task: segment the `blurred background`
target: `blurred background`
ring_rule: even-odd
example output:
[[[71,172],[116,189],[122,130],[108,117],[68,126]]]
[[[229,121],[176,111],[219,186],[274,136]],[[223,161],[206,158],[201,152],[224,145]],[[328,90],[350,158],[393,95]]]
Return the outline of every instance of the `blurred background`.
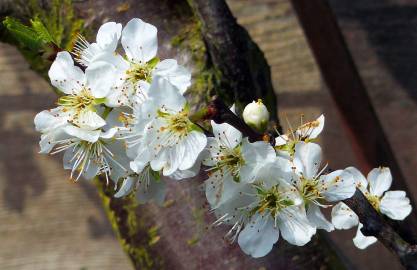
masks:
[[[69,181],[69,173],[62,168],[60,156],[51,157],[37,154],[39,135],[34,131],[33,118],[36,113],[54,105],[56,97],[47,81],[29,69],[28,65],[16,49],[10,45],[0,43],[0,237],[0,269],[133,269],[127,256],[123,253],[107,219],[94,185],[85,181],[79,181],[76,185]],[[417,160],[417,2],[412,0],[351,0],[347,1],[329,0],[330,4],[374,106],[410,188],[410,196],[417,197],[417,185],[415,181]],[[277,93],[279,116],[286,129],[286,118],[293,123],[299,123],[299,117],[303,113],[307,119],[314,119],[322,113],[326,116],[325,129],[320,139],[328,162],[332,168],[342,168],[352,165],[358,165],[346,135],[340,124],[340,117],[327,89],[289,0],[226,0],[240,24],[244,26],[263,51],[271,68],[274,87]],[[161,240],[155,245],[163,250],[187,254],[193,248],[201,249],[204,258],[204,242],[218,241],[220,245],[226,245],[219,239],[207,239],[198,228],[206,226],[198,222],[198,217],[205,214],[191,207],[184,210],[182,216],[167,216],[169,204],[162,208],[149,204],[147,213],[154,213],[149,218],[161,233]],[[338,250],[343,251],[356,269],[402,269],[395,258],[380,244],[376,244],[363,251],[356,249],[351,240],[355,234],[353,230],[332,232],[330,236],[335,242]],[[206,265],[203,260],[194,260],[194,264],[174,263],[177,269],[216,269]],[[195,217],[197,226],[192,229],[167,227],[182,224],[174,220],[189,217]],[[101,7],[117,9],[121,14],[134,0],[128,1],[109,1],[109,5]],[[175,191],[189,192],[183,183],[174,183],[168,197],[169,202],[175,203]],[[172,234],[176,229],[182,230],[182,237],[188,241],[188,245],[172,245],[176,238]],[[90,10],[89,1],[82,1],[83,12],[92,12],[100,14],[100,10]],[[158,219],[158,214],[173,222],[170,226]],[[193,241],[202,238],[202,242],[194,246]],[[266,266],[255,266],[259,269],[270,269]],[[356,107],[352,99],[352,111]],[[232,247],[234,253],[241,252]]]

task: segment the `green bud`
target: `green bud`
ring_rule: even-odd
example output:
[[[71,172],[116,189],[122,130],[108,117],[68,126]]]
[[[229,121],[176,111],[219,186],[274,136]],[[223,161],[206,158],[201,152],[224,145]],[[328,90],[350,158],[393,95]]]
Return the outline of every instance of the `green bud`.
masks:
[[[264,132],[266,129],[268,124],[269,118],[269,113],[265,105],[263,104],[261,99],[258,99],[258,101],[254,101],[246,106],[243,112],[243,118],[246,124],[250,126],[254,129],[260,132]]]

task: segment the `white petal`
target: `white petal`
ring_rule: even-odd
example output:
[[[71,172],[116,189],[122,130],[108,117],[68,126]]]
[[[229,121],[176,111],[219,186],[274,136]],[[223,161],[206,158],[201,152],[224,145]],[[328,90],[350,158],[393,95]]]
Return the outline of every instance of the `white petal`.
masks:
[[[256,190],[253,185],[247,184],[242,184],[235,186],[240,190],[236,193],[236,196],[231,196],[228,200],[224,202],[216,208],[214,208],[216,216],[218,219],[226,214],[229,217],[223,221],[223,223],[233,225],[237,222],[242,222],[242,219],[246,221],[247,215],[247,210],[245,210],[247,206],[256,203]]]
[[[130,167],[133,171],[137,173],[141,173],[146,166],[149,165],[150,157],[150,153],[146,147],[141,146],[141,147],[138,148],[138,151],[136,157],[133,161],[130,162]],[[161,166],[158,171],[162,168]]]
[[[97,113],[88,109],[85,109],[79,113],[78,117],[74,120],[74,124],[75,124],[79,127],[86,130],[95,130],[99,128],[104,126],[106,124],[105,120],[100,117]]]
[[[156,56],[158,44],[157,43],[157,28],[150,24],[146,23],[140,19],[134,18],[127,23],[122,32],[122,37],[121,42],[126,53],[129,59],[137,61],[147,62]]]
[[[287,144],[288,140],[289,140],[287,135],[281,135],[275,138],[275,146],[281,146]]]
[[[406,218],[410,214],[412,210],[409,199],[404,191],[387,191],[381,200],[380,205],[380,209],[381,213],[385,214],[390,218],[396,220],[402,220]]]
[[[235,182],[230,174],[224,175],[220,172],[214,172],[205,182],[205,192],[207,200],[210,204],[212,208],[216,208],[228,201],[238,196],[238,195],[241,190],[241,184]]]
[[[168,147],[164,149],[160,150],[166,152],[166,155],[167,161],[163,168],[163,175],[168,176],[172,174],[179,169],[182,161],[183,163],[185,159],[186,161],[186,157],[185,157],[187,149],[184,142],[180,142],[182,143],[179,143],[173,147]],[[196,157],[195,157],[194,161],[198,158],[198,153]],[[184,169],[189,169],[194,163],[189,167],[188,167]]]
[[[167,81],[173,85],[179,90],[182,95],[191,84],[191,72],[184,67],[178,64],[176,60],[172,59],[167,59],[158,63],[155,68],[153,72],[153,76],[159,76]]]
[[[154,77],[148,91],[149,91],[148,95],[149,99],[154,103],[155,107],[159,107],[164,106],[172,110],[177,112],[181,111],[184,107],[186,100],[174,86],[167,81],[159,77]]]
[[[75,66],[73,60],[71,56],[68,52],[64,51],[65,52],[59,52],[55,60],[52,64],[49,70],[48,74],[52,85],[56,87],[61,91],[66,94],[71,94],[78,93],[82,87],[81,84],[85,83],[85,77],[83,71],[79,67]]]
[[[219,143],[220,144],[227,147],[232,149],[233,148],[240,144],[242,140],[242,133],[238,130],[232,126],[226,123],[221,124],[217,124],[213,121],[211,121],[212,130],[215,137]]]
[[[52,131],[60,127],[62,127],[68,124],[68,122],[69,116],[62,111],[61,107],[60,107],[50,110],[45,110],[39,113],[35,116],[34,121],[35,127],[38,132],[45,132]]]
[[[273,245],[277,242],[279,237],[279,233],[278,229],[274,227],[274,223],[270,216],[263,216],[256,214],[251,218],[250,222],[246,224],[244,229],[240,233],[238,239],[238,243],[242,250],[247,254],[255,258],[263,257],[269,253],[272,249]]]
[[[82,175],[86,180],[90,180],[94,178],[95,176],[99,175],[99,165],[94,162],[90,162],[89,166],[83,170]]]
[[[40,149],[39,153],[42,154],[46,154],[50,152],[56,144],[57,143],[53,143],[50,141],[53,141],[53,137],[49,136],[52,134],[42,134],[41,137],[41,139],[39,143]]]
[[[196,131],[191,131],[187,136],[182,143],[184,145],[185,153],[178,168],[181,170],[185,170],[189,169],[194,166],[194,165],[198,158],[200,154],[206,146],[207,142],[207,138],[202,132]]]
[[[368,182],[365,177],[359,170],[354,167],[349,167],[344,170],[348,172],[353,176],[356,186],[363,192],[365,192],[366,191],[368,186]]]
[[[129,167],[130,160],[127,156],[124,144],[121,140],[109,139],[105,139],[107,149],[111,152],[113,156],[111,158],[107,158],[108,163],[110,168],[110,177],[113,182],[117,184],[117,183],[120,178],[124,178],[131,174],[132,172]],[[103,138],[103,135],[100,136]]]
[[[155,179],[155,178],[152,173],[148,176],[150,177],[148,186],[147,187],[145,182],[143,182],[138,184],[138,189],[136,195],[136,197],[139,203],[145,203],[150,201],[154,201],[157,205],[162,205],[165,199],[166,191],[166,184],[164,180],[162,179]]]
[[[63,163],[64,169],[71,169],[69,170],[77,169],[81,169],[81,165],[76,168],[74,168],[75,162],[76,164],[76,160],[77,159],[73,158],[76,151],[76,149],[70,148],[65,151],[63,158]],[[87,180],[89,180],[95,177],[99,172],[99,168],[97,163],[93,162],[88,162],[87,160],[86,166],[88,165],[89,166],[84,168],[82,172],[82,176]],[[79,173],[78,170],[74,171],[75,176],[72,176],[76,178],[77,178]]]
[[[301,172],[306,178],[311,179],[315,177],[318,172],[319,167],[321,163],[322,153],[321,147],[317,144],[313,143],[300,142],[296,144],[295,149],[294,162],[297,168],[297,170]]]
[[[101,138],[106,139],[110,139],[114,137],[118,131],[118,128],[116,127],[112,128],[110,128],[110,129],[106,131],[101,133],[100,136]]]
[[[116,72],[115,67],[110,64],[103,61],[95,61],[86,69],[85,74],[87,82],[87,86],[92,89],[91,90],[92,95],[96,98],[101,98],[106,97],[114,84],[116,79]]]
[[[122,26],[120,23],[110,22],[106,22],[108,23],[105,23],[99,28],[96,39],[97,44],[104,50],[106,51],[113,52],[116,50],[120,36],[121,36]]]
[[[343,170],[338,170],[325,175],[321,176],[319,182],[319,188],[322,194],[327,201],[332,202],[341,200],[346,199],[352,197],[356,190],[356,186],[354,182],[353,176],[348,172]]]
[[[334,228],[333,224],[328,221],[324,216],[318,206],[314,204],[310,204],[307,209],[307,217],[310,222],[310,224],[318,229],[323,229],[327,231],[328,232],[330,232],[334,230]]]
[[[119,198],[128,195],[134,188],[137,180],[132,177],[127,177],[123,182],[118,191],[115,195],[114,193],[114,197]]]
[[[213,158],[217,156],[217,152],[219,148],[219,144],[217,140],[215,138],[211,137],[207,137],[207,143],[206,148],[202,153],[202,164],[203,164],[210,167],[215,166],[217,162],[215,162],[217,161]]]
[[[87,130],[83,129],[73,126],[66,126],[64,129],[66,133],[70,135],[89,142],[93,143],[97,141],[99,139],[101,132],[100,130]]]
[[[277,184],[282,184],[286,185],[291,184],[291,179],[293,176],[293,172],[291,169],[292,163],[288,160],[284,158],[280,157],[275,157],[272,162],[268,162],[262,165],[262,166],[258,171],[256,175],[255,179],[260,179],[263,183],[269,187],[275,186]],[[292,185],[290,185],[291,190]]]
[[[332,209],[331,215],[332,217],[332,222],[336,229],[349,229],[357,225],[358,225],[359,221],[358,217],[347,205],[342,202],[337,203]]]
[[[269,143],[261,141],[250,143],[246,137],[242,143],[242,156],[245,162],[241,169],[240,174],[241,181],[247,183],[251,183],[257,180],[259,174],[267,164],[271,163],[276,161],[276,156],[275,151]]]
[[[356,235],[353,239],[353,242],[356,247],[360,249],[364,249],[373,244],[376,242],[377,242],[377,238],[376,238],[372,236],[364,236],[360,230],[363,226],[360,222],[359,224]]]
[[[367,178],[369,182],[370,192],[373,195],[379,196],[380,197],[386,191],[390,188],[392,181],[392,176],[389,168],[385,167],[381,167],[379,168],[375,168],[369,172]]]
[[[169,176],[172,178],[176,180],[181,180],[183,179],[195,177],[200,172],[202,161],[204,157],[203,153],[201,153],[192,167],[186,170],[178,170]]]
[[[296,131],[297,134],[302,137],[310,139],[314,139],[318,137],[318,136],[322,131],[324,127],[324,122],[325,120],[324,115],[320,115],[315,121],[309,122],[305,124]]]
[[[305,212],[302,207],[296,206],[287,207],[279,213],[278,218],[278,225],[281,232],[282,237],[287,241],[293,245],[302,246],[309,242],[312,236],[316,233],[316,229],[310,225]]]
[[[150,165],[153,171],[159,171],[163,169],[166,165],[168,161],[167,155],[167,151],[160,151],[160,153],[150,161]]]
[[[44,154],[49,153],[57,143],[56,142],[64,139],[68,139],[69,136],[64,132],[63,128],[55,128],[57,129],[51,130],[51,131],[41,135],[41,139],[39,143],[41,149],[39,153]]]

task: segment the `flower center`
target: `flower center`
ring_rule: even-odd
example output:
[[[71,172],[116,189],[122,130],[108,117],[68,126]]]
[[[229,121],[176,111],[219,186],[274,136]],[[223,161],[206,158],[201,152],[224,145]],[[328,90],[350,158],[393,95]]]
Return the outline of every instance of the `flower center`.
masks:
[[[212,168],[216,171],[221,170],[224,172],[230,172],[234,179],[234,181],[239,182],[239,175],[240,169],[244,163],[244,160],[241,153],[241,149],[240,146],[238,146],[232,149],[228,148],[224,146],[220,146],[220,152],[218,156],[217,157],[217,163],[215,167]]]
[[[175,133],[183,135],[187,135],[191,123],[186,114],[184,113],[179,113],[177,114],[168,116],[168,121],[170,130]]]
[[[365,195],[366,197],[370,203],[374,208],[374,210],[375,208],[378,212],[380,208],[380,199],[379,197],[375,195],[372,195],[369,193],[367,191]]]
[[[88,107],[92,104],[95,99],[95,98],[91,93],[89,89],[84,87],[79,93],[60,97],[58,101],[58,105],[65,107],[63,108],[71,109],[75,109],[79,111],[80,111]]]
[[[257,194],[259,198],[259,202],[257,206],[252,211],[252,215],[256,212],[263,214],[266,210],[270,212],[272,217],[275,219],[278,213],[283,209],[289,206],[294,205],[294,202],[290,199],[279,189],[279,185],[277,185],[267,190],[260,186],[256,186],[257,190]]]
[[[132,63],[130,67],[126,72],[127,77],[127,81],[132,82],[130,83],[135,84],[139,81],[145,81],[150,82],[151,78],[151,73],[152,69],[147,63],[143,64],[137,63]]]
[[[299,189],[305,202],[314,201],[318,199],[321,199],[322,197],[318,188],[319,181],[316,179],[307,179],[302,176],[301,177],[301,188]]]

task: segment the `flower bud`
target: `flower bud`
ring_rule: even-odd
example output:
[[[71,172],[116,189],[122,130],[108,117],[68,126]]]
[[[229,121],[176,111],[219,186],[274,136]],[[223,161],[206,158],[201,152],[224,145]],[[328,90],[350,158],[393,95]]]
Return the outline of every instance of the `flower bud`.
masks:
[[[250,126],[254,129],[260,132],[264,132],[266,130],[269,118],[269,113],[265,105],[263,104],[261,99],[258,99],[258,101],[254,101],[246,106],[243,112],[243,118],[246,124]]]

